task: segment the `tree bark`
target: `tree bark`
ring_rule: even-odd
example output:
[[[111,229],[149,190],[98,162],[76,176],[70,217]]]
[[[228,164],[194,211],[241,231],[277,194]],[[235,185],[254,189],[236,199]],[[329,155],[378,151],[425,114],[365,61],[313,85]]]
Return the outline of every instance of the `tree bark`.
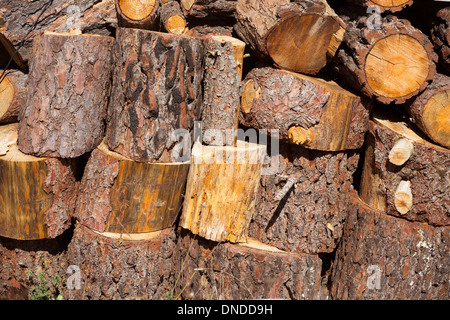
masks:
[[[392,112],[381,114],[375,114],[374,119],[370,123],[370,128],[367,138],[366,151],[359,192],[361,199],[371,207],[395,216],[404,218],[409,220],[427,223],[435,226],[450,225],[450,218],[448,214],[450,206],[450,200],[448,196],[450,189],[450,177],[447,168],[450,164],[450,150],[441,147],[424,140],[413,131],[402,119],[394,118]],[[400,166],[393,164],[389,159],[389,155],[396,142],[405,138],[411,141],[413,145],[413,151],[410,157]],[[412,203],[409,210],[403,211],[405,204],[395,204],[398,197],[397,189],[402,181],[410,183],[410,190]]]
[[[229,0],[180,0],[181,6],[186,16],[197,18],[216,17],[233,17],[234,13],[236,9],[236,5],[237,1]]]
[[[308,300],[319,299],[320,295],[320,280],[321,260],[316,255],[298,254],[290,254],[248,238],[248,243],[236,244],[212,242],[196,236],[186,230],[182,230],[179,240],[178,269],[181,276],[174,295],[185,299],[214,300],[280,299]]]
[[[441,66],[450,74],[450,7],[446,7],[438,11],[435,24],[433,26],[431,32],[431,38],[433,42],[435,49],[439,56],[439,61]]]
[[[159,0],[147,0],[143,1],[139,0],[115,0],[115,5],[117,13],[118,25],[119,27],[138,28],[143,29],[154,30],[158,26],[159,18],[159,11],[160,7]]]
[[[188,178],[183,209],[179,225],[184,228],[209,240],[216,241],[245,242],[247,238],[248,226],[254,211],[258,189],[258,185],[261,175],[261,168],[265,153],[265,147],[260,145],[238,142],[237,147],[225,146],[203,146],[199,143],[195,144],[192,153],[191,167]]]
[[[57,237],[70,227],[78,191],[78,184],[75,179],[76,173],[76,164],[73,160],[50,158],[38,158],[24,154],[18,150],[16,142],[17,138],[17,124],[9,124],[0,128],[0,186],[0,235],[6,237],[22,240],[31,240]]]
[[[404,106],[407,113],[411,116],[411,120],[431,139],[435,142],[445,147],[450,148],[450,77],[444,76],[446,75],[437,74],[427,88],[411,103]]]
[[[182,198],[189,169],[189,163],[181,164],[162,164],[134,162],[111,151],[102,143],[97,149],[92,152],[86,167],[80,187],[80,191],[75,215],[80,223],[96,231],[103,232],[128,233],[137,233],[158,231],[172,226],[181,210]]]
[[[21,108],[25,105],[27,97],[27,75],[18,70],[8,70],[4,79],[0,84],[0,124],[7,124],[19,121],[18,120],[18,116]]]
[[[400,104],[417,95],[425,89],[436,73],[435,61],[436,57],[433,51],[433,47],[427,36],[413,26],[406,20],[397,18],[392,15],[371,23],[366,17],[349,24],[341,47],[336,55],[335,69],[341,75],[343,80],[370,98],[374,98],[385,104],[393,103]]]
[[[413,0],[349,0],[352,2],[365,7],[377,6],[379,10],[380,13],[387,11],[394,13],[394,12],[398,12],[412,5],[413,4]]]
[[[357,169],[359,158],[359,154],[355,151],[339,152],[326,152],[310,150],[300,147],[293,148],[288,144],[280,141],[279,154],[272,154],[271,157],[277,157],[278,169],[275,174],[262,176],[260,182],[260,189],[256,203],[255,213],[249,227],[249,236],[267,244],[288,252],[313,254],[333,251],[341,240],[342,232],[347,210],[347,202],[348,192],[353,189],[353,175]]]
[[[238,34],[249,46],[254,52],[263,57],[269,57],[280,67],[296,72],[315,74],[327,64],[327,56],[333,57],[342,39],[345,29],[345,24],[328,5],[325,1],[317,0],[310,0],[291,2],[287,0],[280,1],[272,0],[259,1],[255,0],[248,1],[244,0],[237,1],[236,13],[237,23],[234,29]]]
[[[179,161],[174,153],[178,138],[176,134],[181,130],[189,136],[193,128],[194,121],[200,120],[202,108],[202,90],[204,45],[201,39],[179,35],[134,29],[119,28],[117,31],[116,68],[113,74],[113,88],[108,111],[106,136],[105,142],[111,150],[135,161],[146,162],[175,162]]]
[[[28,78],[28,90],[27,102],[22,109],[19,118],[19,131],[18,144],[21,151],[27,154],[49,157],[74,158],[92,150],[99,145],[104,136],[104,122],[110,90],[110,78],[113,67],[112,58],[113,38],[96,35],[81,35],[59,34],[47,32],[35,38],[31,57],[30,72]]]
[[[179,34],[183,34],[186,30],[187,27],[185,18],[180,6],[179,1],[171,0],[161,5],[160,12],[160,19],[163,29],[170,33]]]
[[[203,142],[207,144],[222,145],[233,145],[234,138],[227,142],[227,130],[234,130],[238,119],[238,111],[241,89],[241,80],[245,43],[237,39],[224,36],[210,36],[205,39],[205,72],[203,84],[204,88],[203,110],[202,117]]]
[[[281,139],[301,145],[307,148],[326,151],[335,151],[360,148],[364,141],[364,135],[368,129],[369,113],[367,109],[361,102],[360,98],[343,89],[333,82],[329,82],[319,79],[286,71],[269,68],[254,68],[246,77],[244,81],[241,105],[240,122],[246,126],[258,129],[278,129]]]
[[[346,300],[362,299],[379,300],[445,300],[450,298],[450,290],[448,281],[450,252],[448,248],[450,241],[450,227],[435,227],[422,223],[409,221],[391,216],[371,208],[361,201],[355,192],[351,195],[349,210],[342,241],[337,251],[331,275],[331,295],[333,299]]]
[[[73,238],[67,249],[67,261],[69,265],[79,266],[81,279],[81,289],[67,290],[68,299],[73,300],[87,299],[92,300],[113,300],[166,299],[174,283],[173,253],[175,249],[175,235],[174,230],[170,228],[159,232],[150,233],[139,240],[132,240],[121,238],[117,235],[97,233],[84,226],[77,224],[75,229]]]

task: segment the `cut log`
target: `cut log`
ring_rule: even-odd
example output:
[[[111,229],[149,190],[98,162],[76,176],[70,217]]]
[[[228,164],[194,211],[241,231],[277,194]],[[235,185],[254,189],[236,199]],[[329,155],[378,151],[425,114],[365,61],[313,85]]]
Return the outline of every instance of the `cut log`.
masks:
[[[446,169],[450,164],[450,150],[431,143],[422,138],[414,131],[412,126],[406,123],[400,118],[396,118],[392,111],[382,113],[377,111],[373,119],[370,123],[370,128],[367,138],[366,150],[359,192],[361,199],[370,206],[391,215],[405,218],[412,221],[425,222],[435,226],[444,225],[450,225],[450,218],[448,214],[450,206],[449,194],[450,190],[450,172]],[[390,150],[402,139],[408,139],[413,145],[413,150],[408,160],[399,166],[392,163],[389,159]],[[406,189],[406,184],[411,184]],[[402,190],[407,191],[398,193]]]
[[[76,174],[76,163],[72,160],[42,158],[26,155],[19,151],[17,147],[17,123],[0,127],[0,235],[6,237],[22,240],[30,240],[48,238],[54,238],[61,234],[70,227],[77,196],[78,186],[75,178]]]
[[[262,242],[288,252],[301,253],[312,253],[333,252],[341,239],[344,221],[346,216],[348,192],[353,189],[353,175],[357,169],[360,154],[356,151],[325,152],[306,149],[301,146],[294,148],[288,143],[279,142],[279,154],[271,154],[271,158],[277,158],[278,168],[276,174],[262,176],[255,211],[249,227],[249,236]]]
[[[158,231],[172,226],[180,212],[183,199],[183,194],[189,170],[189,163],[180,164],[138,163],[109,150],[103,142],[97,149],[93,151],[86,166],[81,184],[75,215],[80,223],[96,231],[103,232],[126,233],[138,233]]]
[[[110,89],[112,67],[112,51],[114,38],[106,36],[92,35],[75,35],[46,32],[35,38],[31,55],[30,72],[28,76],[28,94],[27,102],[19,115],[19,131],[18,144],[21,151],[27,154],[49,157],[74,158],[92,150],[98,146],[104,136],[104,122]]]
[[[401,166],[410,158],[413,153],[414,149],[414,144],[409,139],[405,138],[401,138],[401,139],[397,141],[389,153],[389,162],[397,166]]]
[[[211,36],[206,38],[205,43],[205,73],[203,83],[204,90],[202,120],[203,142],[207,144],[220,145],[232,145],[234,142],[234,136],[226,133],[228,129],[234,131],[238,118],[238,108],[240,100],[241,86],[241,81],[245,43],[235,38],[223,36]]]
[[[314,74],[321,70],[327,63],[327,57],[333,57],[343,37],[346,27],[344,23],[328,5],[324,0],[315,1],[309,0],[292,2],[285,0],[266,0],[262,1],[256,0],[237,0],[236,14],[237,22],[235,30],[238,34],[250,47],[256,53],[264,57],[270,57],[279,67],[302,73]]]
[[[439,61],[441,66],[450,74],[450,7],[446,7],[438,11],[437,16],[437,20],[433,26],[431,32],[431,38],[435,47],[435,49],[439,56]]]
[[[181,6],[186,16],[197,18],[216,17],[233,17],[236,9],[236,5],[237,1],[231,0],[180,0]]]
[[[117,13],[118,25],[120,27],[136,28],[152,30],[158,26],[159,10],[160,6],[159,4],[159,0],[115,0],[115,4]]]
[[[147,162],[178,162],[173,152],[178,141],[177,132],[183,131],[188,137],[196,120],[200,120],[202,108],[202,92],[204,45],[202,39],[180,35],[135,29],[119,28],[117,32],[116,67],[113,76],[113,88],[108,109],[107,126],[105,142],[110,149],[134,161]]]
[[[407,7],[411,6],[413,4],[413,0],[349,0],[352,2],[356,4],[361,5],[365,7],[377,6],[380,13],[387,11],[394,13],[394,12],[398,12],[402,10]]]
[[[186,230],[182,230],[179,240],[179,247],[177,256],[180,261],[176,264],[178,267],[180,278],[175,289],[173,296],[185,299],[210,300],[237,300],[260,299],[315,300],[321,298],[320,275],[322,263],[317,255],[297,254],[291,254],[260,243],[249,238],[247,243],[237,244],[212,242],[196,236]]]
[[[354,191],[350,198],[351,203],[342,241],[337,251],[331,275],[331,293],[332,299],[346,300],[357,300],[361,299],[376,300],[445,300],[450,298],[450,288],[448,280],[450,252],[448,248],[450,241],[450,227],[434,227],[423,223],[413,222],[387,215],[368,206],[362,202]]]
[[[346,82],[369,97],[374,98],[383,103],[388,104],[393,102],[397,104],[403,103],[420,93],[433,78],[436,73],[436,68],[435,64],[436,56],[433,51],[433,46],[426,35],[414,27],[406,20],[397,18],[393,16],[380,19],[379,28],[369,27],[367,23],[367,17],[362,17],[359,21],[349,24],[341,47],[336,55],[335,70],[342,75],[342,80]]]
[[[175,283],[175,271],[172,260],[175,247],[175,232],[171,228],[156,232],[147,233],[136,240],[125,239],[123,235],[98,233],[78,223],[75,228],[73,237],[67,249],[67,260],[69,265],[78,266],[80,274],[79,288],[75,288],[66,292],[65,298],[72,300],[148,300],[167,299],[167,295]]]
[[[431,139],[438,144],[450,148],[450,77],[439,74],[437,74],[431,83],[421,95],[420,95],[411,103],[404,105],[406,112],[411,116],[411,120]]]
[[[360,148],[364,141],[364,135],[368,129],[369,112],[358,97],[340,87],[335,83],[291,72],[269,68],[255,68],[249,72],[244,80],[240,114],[240,122],[246,126],[258,129],[278,129],[280,138],[308,148],[326,151],[335,151]]]
[[[248,226],[254,211],[261,173],[261,169],[265,154],[265,146],[238,141],[237,147],[225,146],[203,146],[198,142],[194,145],[182,213],[179,225],[195,234],[210,240],[215,241],[245,242],[247,238]]]
[[[28,76],[20,71],[16,70],[8,70],[5,74],[4,80],[0,82],[0,124],[6,124],[10,123],[17,122],[20,109],[25,105],[27,97],[27,89],[26,84]]]
[[[83,33],[98,34],[109,36],[114,34],[114,30],[117,26],[117,20],[114,0],[84,0],[81,2],[78,0],[53,0],[50,7],[41,15],[43,9],[49,1],[47,0],[38,0],[31,2],[27,2],[19,0],[4,0],[0,8],[0,14],[2,17],[3,34],[10,40],[15,47],[18,47],[26,35],[30,32],[32,24],[41,16],[35,28],[27,37],[19,51],[25,63],[28,61],[33,39],[42,31],[67,32],[71,29],[81,29]]]
[[[183,34],[186,30],[186,21],[183,13],[180,6],[179,1],[171,0],[161,5],[160,12],[160,20],[164,30],[170,33],[179,34]]]

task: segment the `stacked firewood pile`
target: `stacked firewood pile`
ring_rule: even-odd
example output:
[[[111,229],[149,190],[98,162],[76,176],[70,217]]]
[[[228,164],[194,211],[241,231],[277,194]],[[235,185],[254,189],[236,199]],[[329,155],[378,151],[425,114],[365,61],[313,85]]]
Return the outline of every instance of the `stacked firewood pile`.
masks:
[[[0,66],[3,70],[0,88],[0,298],[30,298],[32,273],[58,274],[69,279],[63,293],[66,299],[260,299],[450,299],[450,239],[450,9],[445,3],[415,0],[294,0],[182,0],[24,1],[10,0],[0,2]]]

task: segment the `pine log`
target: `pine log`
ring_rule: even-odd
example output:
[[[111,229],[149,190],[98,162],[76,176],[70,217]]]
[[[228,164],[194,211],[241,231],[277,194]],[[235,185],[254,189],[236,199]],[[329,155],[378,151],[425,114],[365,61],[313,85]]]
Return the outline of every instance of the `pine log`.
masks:
[[[346,25],[328,5],[324,0],[307,0],[292,2],[288,0],[239,0],[237,2],[236,13],[237,23],[234,30],[249,46],[254,52],[263,57],[270,57],[277,66],[296,72],[314,74],[321,70],[327,63],[327,57],[333,57],[342,40]]]
[[[435,49],[439,56],[439,61],[441,66],[450,74],[450,7],[446,7],[438,11],[437,15],[437,19],[431,30],[431,38],[435,47]]]
[[[407,7],[411,6],[413,4],[413,0],[349,0],[352,2],[359,5],[366,7],[377,6],[380,13],[387,11],[394,13],[394,12],[398,12],[402,10]]]
[[[27,154],[49,157],[75,158],[96,148],[104,137],[104,122],[110,90],[110,80],[113,67],[112,60],[113,37],[94,35],[79,35],[45,32],[35,38],[30,61],[30,72],[28,76],[28,92],[27,101],[19,115],[19,131],[18,144],[21,151]]]
[[[447,248],[450,244],[450,227],[434,227],[424,223],[412,222],[394,217],[372,208],[363,203],[355,192],[350,197],[351,204],[341,243],[337,251],[331,275],[331,293],[332,299],[346,300],[364,299],[373,300],[448,300],[450,296],[450,288],[448,280],[448,275],[450,271],[450,252]]]
[[[234,130],[238,119],[238,109],[240,100],[242,71],[245,43],[235,38],[223,36],[210,36],[205,39],[205,71],[203,83],[204,90],[202,120],[203,142],[207,144],[220,145],[232,145],[234,142],[234,135],[227,134],[227,130]],[[233,139],[227,142],[227,138],[231,136]]]
[[[278,129],[280,138],[311,149],[327,151],[335,151],[360,148],[364,141],[364,135],[368,128],[369,112],[358,97],[340,87],[336,83],[282,70],[269,68],[254,68],[249,72],[244,80],[240,116],[240,122],[246,126],[258,129]]]
[[[407,104],[404,106],[407,113],[411,116],[411,120],[431,139],[435,142],[445,147],[450,148],[450,77],[439,74],[437,74],[429,86],[411,103]]]
[[[350,23],[346,31],[343,43],[336,56],[335,70],[342,76],[342,80],[346,82],[369,97],[374,98],[383,103],[388,104],[393,102],[397,104],[403,103],[422,92],[436,73],[435,61],[437,56],[433,51],[433,46],[426,35],[414,27],[406,20],[391,16],[380,19],[379,28],[371,27],[367,24],[367,17],[363,17],[356,22]]]
[[[450,217],[449,213],[450,205],[450,172],[446,169],[450,164],[450,150],[431,143],[420,137],[411,125],[398,118],[391,111],[383,114],[377,112],[371,122],[366,145],[365,156],[359,192],[361,199],[371,207],[395,216],[414,221],[424,222],[435,226],[450,225]],[[413,144],[413,150],[410,156],[398,166],[390,161],[390,153],[401,139],[407,139]]]
[[[103,232],[126,233],[138,233],[158,231],[172,226],[181,210],[182,198],[189,170],[189,163],[180,164],[170,163],[166,164],[160,163],[141,163],[130,160],[109,150],[103,142],[97,149],[93,151],[86,166],[81,184],[75,215],[80,223],[96,231]]]
[[[53,0],[51,6],[43,13],[38,22],[35,29],[28,35],[19,51],[25,63],[28,61],[33,39],[42,31],[67,32],[71,29],[80,29],[83,33],[98,34],[108,36],[114,34],[114,30],[117,26],[117,20],[114,0]],[[36,0],[31,2],[19,0],[3,0],[0,9],[0,15],[4,24],[2,32],[12,43],[17,48],[21,42],[31,29],[32,24],[37,20],[48,0]]]
[[[262,242],[288,252],[301,253],[312,253],[333,252],[341,239],[347,210],[347,202],[348,192],[353,189],[353,175],[358,168],[359,155],[356,151],[334,152],[326,152],[311,150],[300,147],[293,148],[288,143],[279,142],[279,154],[271,154],[272,158],[277,158],[278,165],[276,174],[262,176],[255,211],[249,227],[249,236]]]
[[[25,105],[27,97],[27,88],[26,84],[28,76],[20,71],[18,70],[8,70],[5,74],[4,80],[0,82],[0,124],[6,124],[10,123],[17,122],[20,109]]]
[[[68,264],[77,266],[80,271],[81,280],[79,289],[67,290],[66,297],[71,300],[148,300],[167,299],[167,295],[173,286],[175,281],[174,275],[173,256],[175,248],[175,232],[171,228],[161,231],[144,234],[145,236],[125,238],[120,234],[108,234],[96,232],[78,223],[75,228],[73,237],[67,249],[67,258]]]
[[[174,298],[179,296],[183,299],[212,300],[284,299],[289,300],[314,300],[321,298],[320,285],[320,274],[322,263],[317,255],[297,254],[291,254],[266,245],[249,238],[247,243],[236,244],[212,242],[194,235],[186,230],[182,230],[179,240],[179,247],[177,256],[180,262],[176,263],[180,277],[173,294]]]
[[[107,126],[105,142],[110,149],[134,161],[147,162],[176,162],[173,152],[177,142],[176,134],[180,129],[190,133],[196,120],[200,120],[202,108],[202,91],[204,44],[202,40],[193,37],[135,29],[121,28],[117,29],[116,67],[113,76],[113,88],[108,109]]]
[[[115,0],[115,5],[117,13],[118,25],[120,27],[136,28],[153,30],[158,26],[159,12],[160,5],[158,0]]]
[[[171,0],[161,5],[160,10],[160,20],[164,30],[170,33],[179,34],[183,34],[186,30],[186,21],[183,13],[180,6],[179,2],[175,0]]]
[[[54,238],[61,234],[70,227],[77,196],[78,186],[75,178],[76,174],[76,164],[73,160],[50,158],[39,158],[24,154],[17,149],[17,124],[10,124],[0,127],[0,236],[23,240],[30,240],[48,238]]]
[[[185,15],[191,17],[197,18],[216,17],[233,17],[234,13],[236,9],[236,5],[237,1],[233,0],[180,0],[180,3]]]
[[[191,159],[191,166],[188,177],[184,203],[179,225],[195,234],[213,241],[245,242],[247,238],[248,226],[254,211],[263,160],[265,155],[265,146],[238,141],[237,147],[227,146],[203,146],[197,142],[193,147]]]
[[[227,26],[214,26],[204,25],[200,25],[189,29],[184,34],[188,36],[198,37],[203,38],[207,38],[211,36],[222,36],[233,37],[233,27]]]

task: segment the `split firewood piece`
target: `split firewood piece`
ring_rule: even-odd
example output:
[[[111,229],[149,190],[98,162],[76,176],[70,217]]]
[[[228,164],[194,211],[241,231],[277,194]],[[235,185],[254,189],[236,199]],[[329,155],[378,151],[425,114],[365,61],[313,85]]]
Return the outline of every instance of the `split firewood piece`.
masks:
[[[116,67],[113,76],[113,85],[108,112],[105,142],[110,149],[134,161],[147,162],[178,162],[178,155],[174,155],[175,146],[179,143],[177,133],[184,134],[186,142],[194,126],[194,121],[200,120],[202,108],[202,94],[204,43],[202,39],[180,35],[136,29],[120,28],[117,31]],[[192,143],[186,148],[191,149]]]
[[[0,235],[5,237],[22,240],[31,240],[47,238],[54,238],[62,234],[70,225],[77,197],[78,185],[76,181],[76,164],[73,159],[39,158],[24,154],[17,149],[17,123],[0,126],[0,150],[4,151],[0,155]]]
[[[262,163],[266,152],[266,146],[238,141],[237,147],[227,146],[203,146],[197,141],[193,147],[191,161],[191,168],[189,172],[183,209],[180,221],[180,226],[204,238],[215,241],[245,242],[247,238],[248,226],[254,211],[261,174]]]
[[[342,241],[337,250],[331,274],[331,298],[339,300],[403,300],[407,299],[420,300],[447,299],[449,291],[448,275],[450,270],[448,262],[450,258],[450,227],[435,227],[422,223],[409,221],[388,215],[364,204],[358,197],[356,191],[352,193]]]
[[[345,24],[328,5],[324,0],[308,0],[291,2],[287,0],[238,0],[236,11],[237,22],[235,29],[241,38],[258,54],[265,57],[270,57],[278,66],[292,71],[311,74],[315,74],[327,64],[327,57],[333,57],[342,40],[345,30]]]
[[[363,169],[359,192],[361,199],[371,207],[395,216],[402,217],[412,221],[426,222],[432,225],[450,225],[450,218],[448,214],[448,209],[450,205],[450,199],[448,195],[450,191],[450,174],[447,169],[450,164],[450,150],[431,143],[420,137],[411,125],[404,122],[401,117],[396,117],[392,110],[383,112],[376,111],[367,136],[367,142]],[[408,160],[399,166],[390,161],[391,150],[396,147],[402,139],[406,139],[413,144],[413,148],[407,147],[412,150]]]
[[[161,230],[172,226],[180,212],[183,199],[183,194],[189,169],[189,163],[142,163],[133,161],[109,150],[103,142],[97,149],[93,151],[86,166],[81,184],[77,207],[75,214],[81,224],[100,232],[110,232],[127,234],[132,233],[141,233]]]
[[[63,297],[72,300],[78,300],[88,298],[96,300],[106,299],[111,300],[125,300],[146,299],[151,300],[166,299],[167,295],[176,279],[174,264],[174,253],[176,249],[176,238],[175,231],[171,228],[155,232],[129,235],[97,232],[77,223],[73,232],[73,236],[67,249],[66,258],[70,265],[78,267],[79,275],[78,290],[67,290]],[[73,286],[78,284],[72,280],[68,279]]]
[[[342,75],[342,79],[369,97],[374,98],[383,103],[387,104],[392,103],[400,104],[417,95],[423,90],[433,78],[436,73],[435,61],[437,56],[433,51],[433,46],[426,35],[414,27],[406,20],[391,16],[380,19],[378,29],[368,23],[367,17],[363,17],[358,21],[349,24],[341,47],[336,55],[337,59],[335,66],[336,71]]]
[[[117,10],[118,26],[120,27],[124,27],[146,29],[152,30],[157,27],[157,24],[159,16],[159,0],[115,0],[116,12]]]
[[[278,169],[275,174],[262,176],[254,214],[249,227],[249,236],[271,246],[288,252],[316,254],[326,252],[333,252],[340,241],[347,211],[347,201],[348,193],[353,187],[353,175],[357,170],[360,154],[356,151],[326,152],[307,149],[300,146],[295,148],[285,142],[279,141],[279,154],[270,154]]]
[[[311,300],[320,299],[321,281],[320,274],[322,263],[318,255],[300,254],[292,254],[261,243],[251,238],[245,243],[235,244],[213,242],[194,235],[186,230],[182,230],[179,239],[179,252],[173,255],[178,259],[177,265],[180,275],[173,296],[187,299],[210,300],[230,300],[266,299]]]
[[[411,120],[431,139],[438,144],[450,148],[450,77],[439,74],[437,74],[430,85],[411,103],[404,105],[406,112],[411,116]]]
[[[241,88],[241,80],[245,43],[235,38],[224,36],[211,36],[205,38],[205,71],[203,84],[204,90],[202,120],[203,142],[207,144],[220,145],[232,145],[234,142],[235,129],[238,118],[238,108],[240,100]]]
[[[450,7],[446,7],[438,11],[437,16],[437,20],[434,24],[431,31],[431,38],[435,47],[435,49],[439,56],[439,60],[440,64],[446,71],[450,73]]]
[[[27,88],[26,84],[27,80],[27,75],[18,70],[8,70],[0,84],[0,124],[6,124],[10,123],[17,122],[20,109],[25,105],[27,97]]]
[[[39,156],[69,158],[74,158],[92,150],[97,147],[103,138],[105,129],[104,122],[110,92],[114,38],[107,36],[45,32],[35,38],[30,59],[30,71],[28,77],[28,92],[27,101],[19,115],[19,133],[18,142],[19,148],[23,153]]]
[[[351,0],[349,1],[365,7],[377,6],[380,13],[387,11],[393,12],[397,12],[402,10],[407,7],[411,6],[413,4],[413,0]]]
[[[160,18],[161,24],[166,31],[170,33],[179,34],[183,34],[186,30],[186,21],[183,13],[178,2],[174,0],[169,0],[162,4],[160,10]]]
[[[233,0],[180,0],[181,6],[186,16],[195,18],[216,17],[233,17],[236,9],[236,5],[237,1]]]
[[[360,148],[364,141],[364,135],[368,129],[369,113],[367,109],[361,102],[360,98],[342,88],[335,83],[326,81],[308,76],[272,68],[255,68],[249,72],[244,80],[240,114],[240,122],[245,125],[257,129],[278,129],[280,138],[313,149],[327,151],[335,151]]]

